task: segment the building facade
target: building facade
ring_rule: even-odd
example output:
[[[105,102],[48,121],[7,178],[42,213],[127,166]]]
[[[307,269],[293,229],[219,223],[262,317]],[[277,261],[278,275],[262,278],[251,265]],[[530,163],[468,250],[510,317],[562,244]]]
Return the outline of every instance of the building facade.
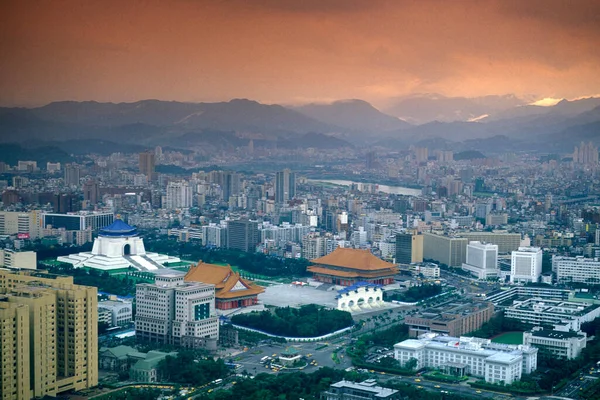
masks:
[[[258,222],[245,219],[236,220],[228,221],[227,226],[227,248],[235,249],[247,252],[256,252],[256,247],[260,241],[260,236],[258,228]]]
[[[585,258],[581,256],[575,257],[553,256],[552,261],[552,268],[556,275],[557,283],[562,284],[578,283],[593,284],[600,284],[600,260],[597,258]],[[595,231],[600,233],[600,230]]]
[[[98,384],[98,345],[97,288],[75,285],[72,277],[54,275],[41,272],[18,272],[0,271],[0,303],[15,304],[4,309],[18,308],[20,313],[26,312],[27,316],[17,330],[10,324],[0,326],[3,336],[14,345],[23,347],[10,349],[14,354],[22,355],[21,361],[29,352],[25,373],[17,363],[17,368],[2,369],[2,374],[12,375],[6,382],[21,382],[28,386],[30,397],[55,396],[66,391],[88,389]],[[16,387],[12,384],[7,393],[13,393]],[[27,389],[17,389],[24,394]],[[14,338],[15,332],[22,338]],[[15,374],[29,374],[20,376]]]
[[[584,332],[575,332],[571,331],[567,332],[545,329],[540,327],[536,327],[531,331],[523,333],[523,344],[532,346],[539,349],[539,355],[550,358],[571,359],[575,359],[580,355],[582,350],[586,347],[587,337]]]
[[[505,316],[508,318],[513,318],[525,323],[537,326],[554,327],[554,329],[562,331],[567,331],[571,330],[576,332],[580,331],[581,324],[592,320],[600,316],[600,305],[596,304],[543,299],[537,298],[531,298],[523,301],[517,301],[511,306],[505,308]]]
[[[396,233],[396,252],[395,256],[396,258],[395,263],[403,264],[419,263],[423,261],[423,235],[419,234],[403,233]]]
[[[538,282],[540,276],[542,271],[542,250],[537,247],[519,247],[519,250],[511,252],[511,266],[510,281],[511,283]]]
[[[295,197],[296,193],[296,174],[292,172],[288,169],[285,169],[276,173],[275,186],[275,202],[280,204],[287,202],[291,199]]]
[[[466,247],[468,243],[468,239],[459,237],[453,237],[429,233],[423,233],[423,258],[427,260],[432,260],[448,266],[459,267],[466,261]]]
[[[183,272],[169,270],[157,273],[154,284],[145,283],[136,285],[136,317],[135,321],[136,335],[142,341],[179,345],[184,347],[216,349],[219,332],[219,325],[215,305],[215,286],[196,282],[185,282]]]
[[[479,279],[485,279],[495,277],[497,277],[499,273],[498,268],[498,246],[496,245],[482,243],[478,241],[471,241],[467,246],[466,262],[462,264],[462,269],[469,272]]]
[[[498,344],[492,343],[490,339],[484,339],[472,337],[455,337],[430,334],[422,336],[418,339],[409,339],[394,345],[395,357],[403,366],[413,359],[417,361],[417,368],[433,368],[442,370],[446,373],[460,376],[469,375],[484,378],[485,382],[510,384],[521,379],[522,374],[529,374],[536,370],[538,349],[530,346]]]

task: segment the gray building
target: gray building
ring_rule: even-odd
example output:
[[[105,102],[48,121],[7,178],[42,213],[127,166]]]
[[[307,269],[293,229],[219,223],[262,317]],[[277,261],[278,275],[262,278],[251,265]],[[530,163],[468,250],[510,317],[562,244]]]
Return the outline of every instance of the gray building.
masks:
[[[393,389],[377,386],[377,381],[374,379],[369,379],[360,383],[343,380],[330,385],[329,389],[321,394],[321,400],[377,400],[381,399],[394,400],[400,400],[402,397],[398,391]]]
[[[429,233],[423,233],[423,259],[436,261],[441,264],[454,267],[460,267],[466,260],[466,248],[469,240],[467,238],[446,236]]]
[[[227,238],[227,247],[231,249],[235,249],[247,252],[256,252],[256,247],[260,241],[260,234],[258,228],[258,224],[256,221],[252,221],[245,219],[228,221],[227,228],[228,233]]]

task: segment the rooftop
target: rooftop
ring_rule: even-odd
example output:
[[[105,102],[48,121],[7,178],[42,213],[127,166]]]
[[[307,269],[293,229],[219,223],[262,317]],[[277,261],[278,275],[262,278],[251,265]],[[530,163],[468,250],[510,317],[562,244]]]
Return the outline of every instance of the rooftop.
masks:
[[[375,256],[368,249],[364,250],[338,247],[331,253],[325,256],[310,261],[315,264],[335,266],[366,271],[374,271],[396,267],[396,264],[390,263],[382,260]]]
[[[137,229],[129,225],[120,219],[116,219],[112,224],[101,229],[100,228],[99,234],[100,236],[111,237],[126,237],[137,236]]]

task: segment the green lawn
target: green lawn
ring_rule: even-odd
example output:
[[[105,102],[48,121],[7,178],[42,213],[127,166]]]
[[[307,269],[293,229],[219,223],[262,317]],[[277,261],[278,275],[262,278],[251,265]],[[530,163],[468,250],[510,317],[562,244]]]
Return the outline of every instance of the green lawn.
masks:
[[[507,332],[502,334],[501,334],[493,338],[492,337],[492,342],[498,343],[511,344],[522,344],[523,342],[523,333],[521,332]]]

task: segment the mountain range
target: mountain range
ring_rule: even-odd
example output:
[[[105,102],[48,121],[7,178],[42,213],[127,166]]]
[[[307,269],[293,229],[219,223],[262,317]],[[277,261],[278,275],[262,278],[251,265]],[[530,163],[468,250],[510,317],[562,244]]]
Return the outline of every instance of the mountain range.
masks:
[[[378,146],[401,150],[412,144],[456,150],[476,150],[484,152],[527,150],[568,152],[581,140],[600,142],[600,98],[587,98],[570,101],[563,100],[550,107],[535,106],[513,95],[474,98],[450,97],[427,94],[394,99],[384,113],[367,102],[355,99],[323,104],[316,103],[299,106],[285,106],[240,99],[215,103],[190,103],[154,100],[145,100],[132,103],[57,102],[36,108],[0,108],[0,143],[16,143],[28,149],[42,145],[72,154],[93,150],[102,154],[117,151],[134,151],[158,145],[207,154],[214,151],[246,146],[252,138],[256,146],[288,148],[321,148]]]

